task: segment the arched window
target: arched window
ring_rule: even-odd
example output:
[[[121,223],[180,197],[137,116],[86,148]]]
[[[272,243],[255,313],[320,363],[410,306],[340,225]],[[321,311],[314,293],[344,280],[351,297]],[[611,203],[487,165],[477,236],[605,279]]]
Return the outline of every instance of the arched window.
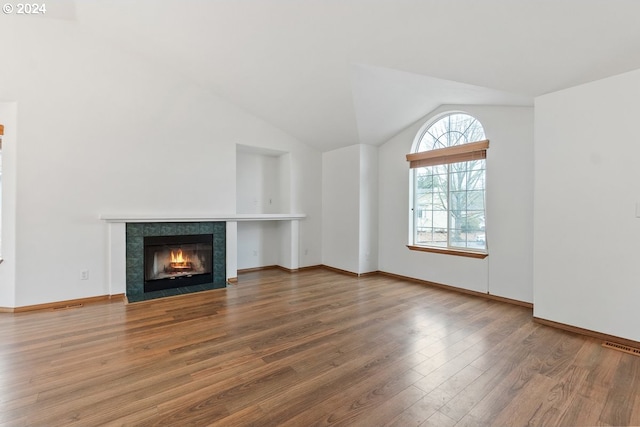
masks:
[[[419,132],[415,139],[412,153],[407,155],[411,170],[411,207],[412,213],[411,236],[412,241],[409,247],[413,249],[481,257],[486,256],[487,247],[485,225],[485,190],[486,154],[489,144],[481,124],[477,119],[465,113],[454,112],[439,116],[436,120],[426,124]]]

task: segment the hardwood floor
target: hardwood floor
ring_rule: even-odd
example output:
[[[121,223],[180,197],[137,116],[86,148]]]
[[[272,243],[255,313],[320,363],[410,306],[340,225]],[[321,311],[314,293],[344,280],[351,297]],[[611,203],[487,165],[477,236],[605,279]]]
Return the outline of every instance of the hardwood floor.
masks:
[[[598,341],[531,322],[530,309],[416,284],[380,275],[357,278],[321,269],[291,274],[276,269],[242,274],[237,284],[224,289],[129,305],[118,302],[89,304],[81,308],[0,315],[0,426],[95,426],[99,425],[172,426],[309,426],[322,425],[397,426],[640,425],[640,357],[601,347]]]

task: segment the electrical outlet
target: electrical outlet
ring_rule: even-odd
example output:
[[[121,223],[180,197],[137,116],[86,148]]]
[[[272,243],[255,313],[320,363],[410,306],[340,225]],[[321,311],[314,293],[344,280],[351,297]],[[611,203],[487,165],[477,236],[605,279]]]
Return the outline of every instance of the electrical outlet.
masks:
[[[80,276],[81,280],[88,280],[89,278],[89,270],[83,270],[80,272]]]

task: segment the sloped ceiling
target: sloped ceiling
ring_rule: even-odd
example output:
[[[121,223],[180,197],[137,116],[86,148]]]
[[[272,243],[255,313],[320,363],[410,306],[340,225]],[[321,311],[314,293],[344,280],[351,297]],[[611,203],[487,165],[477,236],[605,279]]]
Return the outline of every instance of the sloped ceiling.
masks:
[[[71,20],[103,40],[108,40],[162,67],[170,67],[213,92],[322,151],[359,143],[380,144],[442,103],[459,103],[513,105],[532,105],[535,96],[640,68],[640,0],[542,0],[530,1],[496,0],[111,0],[84,1],[60,0],[60,7],[49,5],[50,17]]]
[[[352,88],[360,143],[376,145],[382,144],[393,136],[401,129],[421,118],[428,112],[443,104],[524,106],[532,106],[532,98],[528,96],[461,83],[405,72],[363,65],[353,65]]]

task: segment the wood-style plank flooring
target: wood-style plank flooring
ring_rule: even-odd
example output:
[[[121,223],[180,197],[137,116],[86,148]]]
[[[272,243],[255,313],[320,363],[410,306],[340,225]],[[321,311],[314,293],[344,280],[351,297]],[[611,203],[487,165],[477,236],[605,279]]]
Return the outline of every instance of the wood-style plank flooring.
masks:
[[[87,426],[110,425],[155,426],[322,426],[521,426],[640,425],[640,357],[601,347],[599,341],[534,323],[530,309],[413,283],[380,275],[357,278],[319,268],[292,274],[273,269],[240,275],[238,284],[223,289],[129,305],[118,302],[88,304],[81,308],[0,315],[0,426]]]

